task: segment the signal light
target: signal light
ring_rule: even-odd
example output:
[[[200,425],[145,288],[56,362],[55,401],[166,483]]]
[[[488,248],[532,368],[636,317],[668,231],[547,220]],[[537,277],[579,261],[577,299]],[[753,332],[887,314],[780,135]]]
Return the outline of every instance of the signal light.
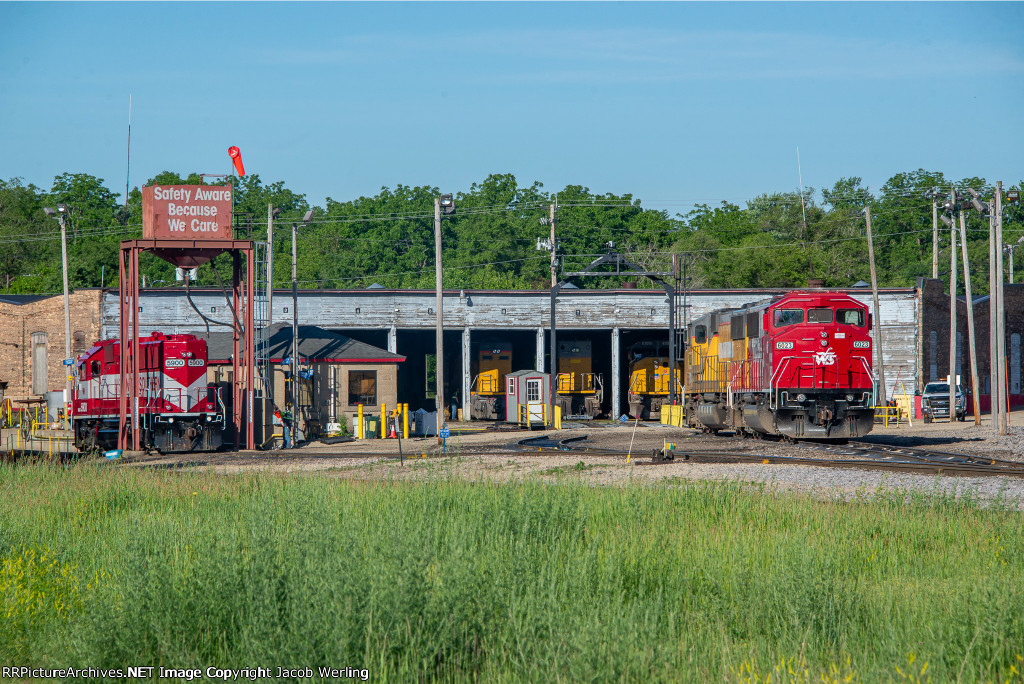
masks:
[[[228,148],[228,153],[232,160],[235,168],[240,176],[244,176],[245,172],[240,150],[237,146],[232,146]]]

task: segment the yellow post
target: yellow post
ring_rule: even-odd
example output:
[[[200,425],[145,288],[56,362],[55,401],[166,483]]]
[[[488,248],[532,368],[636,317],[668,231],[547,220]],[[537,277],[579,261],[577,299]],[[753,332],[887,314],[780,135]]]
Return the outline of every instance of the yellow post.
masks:
[[[408,440],[409,436],[409,409],[407,403],[402,403],[403,427],[403,438]]]
[[[381,409],[380,413],[381,419],[380,434],[380,438],[385,439],[387,435],[386,425],[387,417],[387,413],[386,404],[381,404]]]
[[[357,427],[355,431],[357,439],[364,439],[363,411],[363,404],[359,403],[358,406],[358,418]]]
[[[560,405],[556,405],[554,408],[554,429],[561,429],[561,418],[562,418]]]

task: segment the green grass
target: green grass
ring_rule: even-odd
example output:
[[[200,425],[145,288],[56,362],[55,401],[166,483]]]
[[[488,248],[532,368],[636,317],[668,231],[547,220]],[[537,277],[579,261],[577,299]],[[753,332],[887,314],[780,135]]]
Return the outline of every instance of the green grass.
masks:
[[[439,474],[423,482],[353,482],[327,477],[152,472],[82,465],[62,470],[48,466],[0,467],[0,664],[64,667],[320,665],[366,667],[375,681],[475,679],[487,681],[621,681],[625,680],[868,681],[920,678],[1004,681],[1024,668],[1024,516],[996,507],[983,510],[970,501],[892,493],[869,502],[840,503],[751,491],[737,484],[600,488],[578,482],[506,484],[468,483]]]

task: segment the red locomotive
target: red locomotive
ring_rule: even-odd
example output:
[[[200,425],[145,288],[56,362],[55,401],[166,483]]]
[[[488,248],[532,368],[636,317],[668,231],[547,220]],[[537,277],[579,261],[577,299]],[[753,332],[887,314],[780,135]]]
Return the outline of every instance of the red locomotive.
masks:
[[[167,335],[156,332],[139,339],[139,424],[128,428],[141,430],[141,442],[145,447],[165,451],[206,451],[218,449],[222,443],[225,409],[219,388],[207,385],[207,342],[192,335]],[[76,445],[81,451],[116,448],[120,411],[120,340],[112,339],[98,342],[76,361],[76,377],[71,411]]]
[[[874,394],[871,361],[871,318],[863,304],[842,292],[818,291],[791,293],[735,309],[725,309],[709,313],[690,324],[685,373],[684,400],[687,425],[709,431],[734,430],[747,436],[780,435],[789,438],[843,439],[864,435],[873,428]]]

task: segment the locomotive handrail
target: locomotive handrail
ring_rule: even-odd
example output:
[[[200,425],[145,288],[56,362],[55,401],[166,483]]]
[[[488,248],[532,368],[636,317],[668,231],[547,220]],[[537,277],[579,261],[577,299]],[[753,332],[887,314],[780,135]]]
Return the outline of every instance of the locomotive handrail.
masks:
[[[872,392],[874,397],[877,397],[877,393],[875,389],[875,383],[873,374],[872,370],[866,359],[862,355],[855,358],[858,358],[865,369],[868,377],[872,380]]]
[[[770,381],[769,390],[769,406],[770,410],[774,411],[778,408],[775,396],[775,390],[777,389],[776,380],[777,378],[782,372],[792,361],[795,357],[791,356],[787,356],[774,372]]]

